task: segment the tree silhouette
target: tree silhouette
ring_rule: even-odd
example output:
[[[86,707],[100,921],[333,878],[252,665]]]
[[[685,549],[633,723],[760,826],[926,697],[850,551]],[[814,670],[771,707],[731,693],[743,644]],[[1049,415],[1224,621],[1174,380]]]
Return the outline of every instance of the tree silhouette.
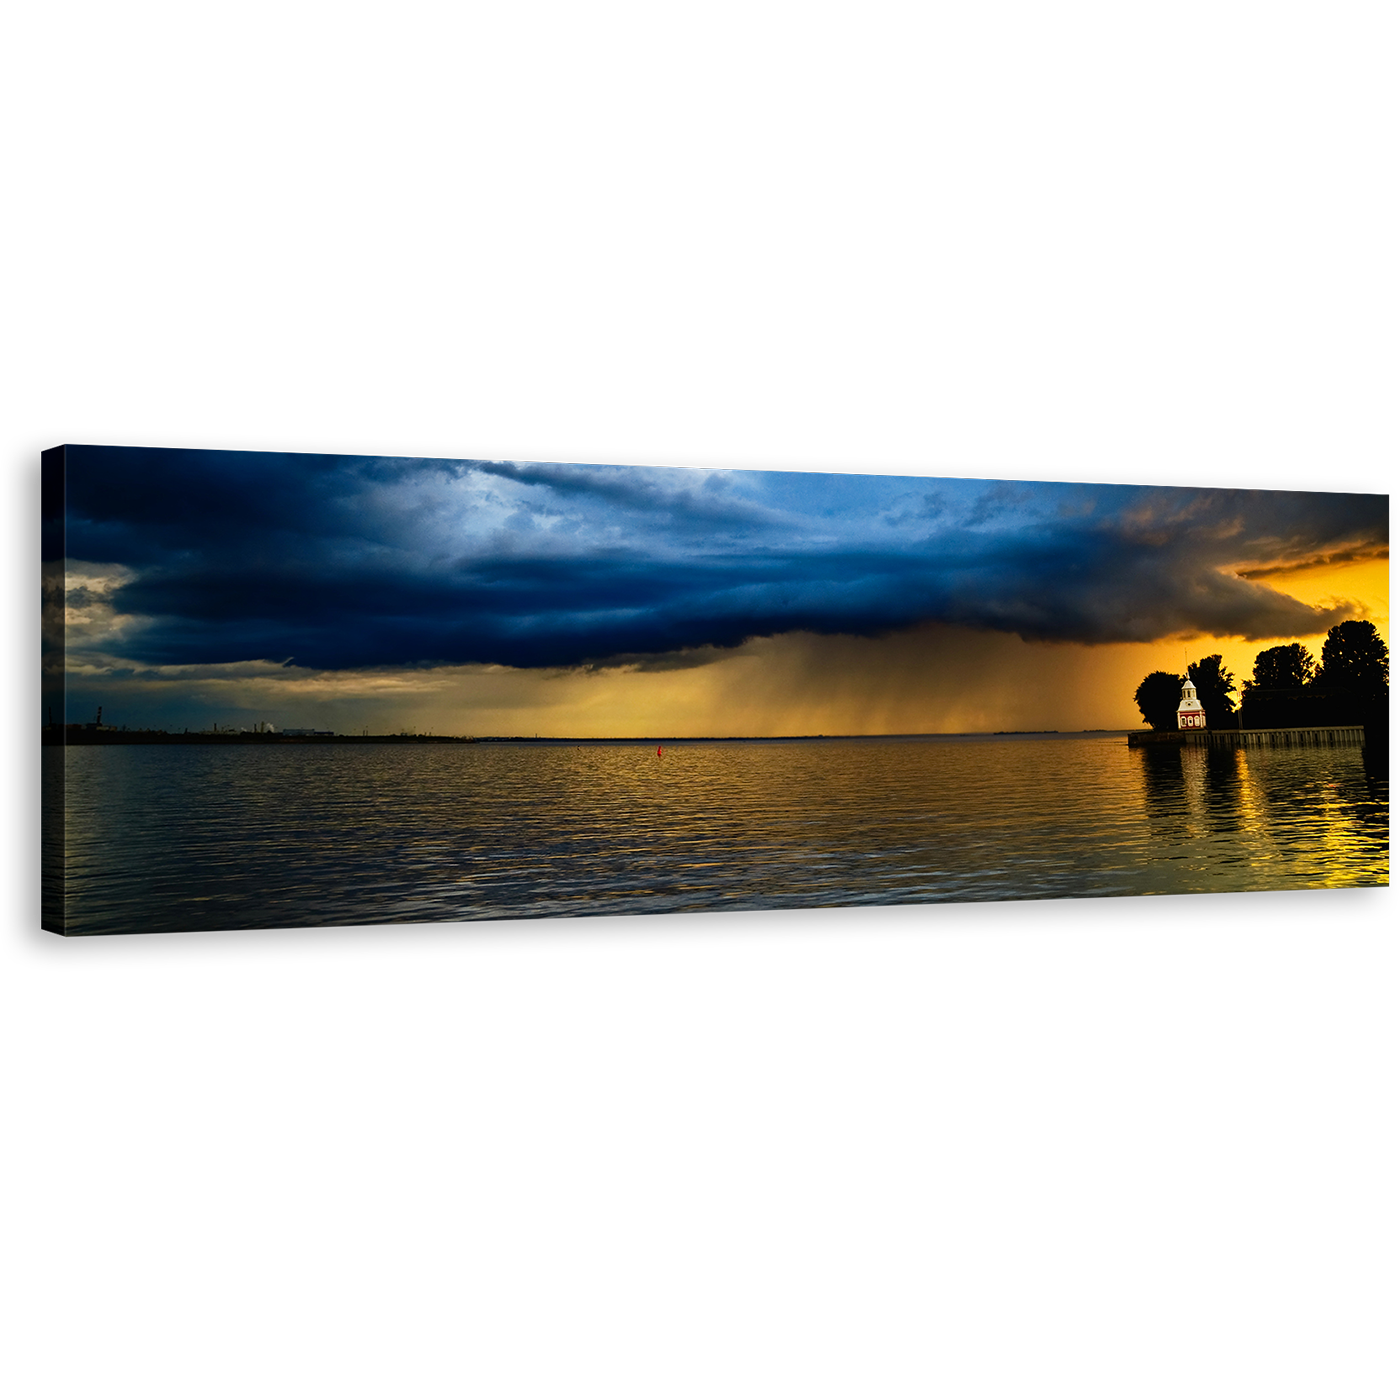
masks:
[[[1146,722],[1155,730],[1170,730],[1177,728],[1177,708],[1181,699],[1183,681],[1180,676],[1156,670],[1145,678],[1137,688],[1134,698]]]
[[[1213,654],[1188,665],[1187,674],[1196,687],[1199,700],[1204,711],[1208,728],[1234,727],[1231,721],[1235,707],[1230,695],[1236,688],[1233,674],[1223,667],[1221,654]]]
[[[1351,620],[1330,628],[1321,650],[1322,664],[1316,680],[1320,687],[1346,690],[1375,699],[1383,697],[1388,690],[1388,649],[1370,621]]]
[[[1317,666],[1310,652],[1301,644],[1296,642],[1283,646],[1278,646],[1261,651],[1255,658],[1253,679],[1244,681],[1244,692],[1247,697],[1252,689],[1296,689],[1308,685],[1316,674]]]

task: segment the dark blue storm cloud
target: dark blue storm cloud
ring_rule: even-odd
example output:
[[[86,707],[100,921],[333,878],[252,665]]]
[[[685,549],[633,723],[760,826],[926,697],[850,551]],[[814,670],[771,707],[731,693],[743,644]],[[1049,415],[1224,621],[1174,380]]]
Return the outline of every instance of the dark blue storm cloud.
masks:
[[[46,555],[123,568],[111,606],[142,621],[123,632],[122,655],[145,666],[266,659],[323,669],[472,662],[557,667],[652,657],[796,630],[874,636],[927,620],[1077,642],[1141,641],[1188,633],[1266,638],[1313,634],[1350,614],[1348,608],[1313,610],[1240,573],[1387,547],[1387,498],[1380,496],[471,461],[67,447],[65,510],[46,524]]]

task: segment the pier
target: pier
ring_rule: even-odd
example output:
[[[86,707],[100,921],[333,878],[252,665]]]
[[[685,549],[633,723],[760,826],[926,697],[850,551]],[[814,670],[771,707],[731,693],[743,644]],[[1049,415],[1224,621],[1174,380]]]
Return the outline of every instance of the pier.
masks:
[[[1133,732],[1128,735],[1129,747],[1153,746],[1253,748],[1264,747],[1330,747],[1345,746],[1364,747],[1366,742],[1366,726],[1355,725],[1260,729],[1201,729]]]

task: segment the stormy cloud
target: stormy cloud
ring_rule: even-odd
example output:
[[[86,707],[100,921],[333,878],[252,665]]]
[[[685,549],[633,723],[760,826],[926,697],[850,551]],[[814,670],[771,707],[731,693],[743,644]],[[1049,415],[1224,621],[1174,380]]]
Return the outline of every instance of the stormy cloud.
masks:
[[[1324,558],[1378,556],[1388,544],[1385,496],[521,463],[75,447],[66,449],[66,509],[46,523],[45,556],[79,561],[90,614],[97,589],[126,657],[153,667],[262,659],[322,670],[480,663],[520,667],[639,666],[676,654],[706,657],[754,638],[794,632],[874,638],[926,622],[1012,634],[1026,641],[1139,642],[1195,634],[1262,639],[1316,634],[1356,611],[1348,603],[1314,609],[1269,587],[1271,575]]]

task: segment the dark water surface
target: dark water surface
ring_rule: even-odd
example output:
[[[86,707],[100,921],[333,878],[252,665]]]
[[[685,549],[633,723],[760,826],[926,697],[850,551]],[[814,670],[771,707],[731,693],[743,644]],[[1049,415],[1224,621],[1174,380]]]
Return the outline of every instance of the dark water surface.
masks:
[[[1196,892],[1388,883],[1388,796],[1384,765],[1355,748],[1191,751],[1131,749],[1121,735],[691,743],[664,749],[631,744],[408,746],[146,746],[45,749],[44,763],[65,765],[68,932],[101,933]]]

